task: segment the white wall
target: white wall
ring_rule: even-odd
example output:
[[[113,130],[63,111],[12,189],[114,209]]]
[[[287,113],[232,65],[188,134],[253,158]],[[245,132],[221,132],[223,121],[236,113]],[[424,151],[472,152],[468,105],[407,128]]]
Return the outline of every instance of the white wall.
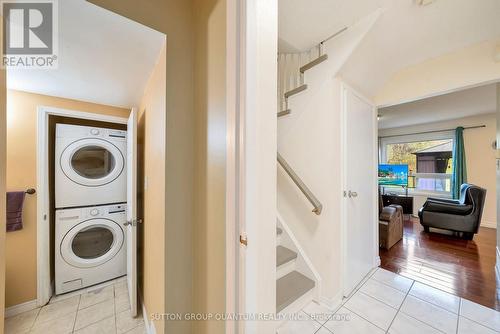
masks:
[[[500,80],[500,62],[494,60],[497,45],[500,43],[500,39],[496,39],[482,42],[454,52],[449,53],[403,69],[394,74],[379,91],[375,98],[375,102],[379,106],[391,105],[415,100],[463,88]]]
[[[325,51],[329,56],[328,60],[308,71],[305,75],[305,81],[308,85],[308,90],[288,99],[292,114],[278,119],[278,150],[323,204],[323,211],[319,217],[311,212],[312,206],[305,198],[282,169],[278,168],[278,210],[294,234],[319,273],[322,280],[321,295],[324,302],[337,303],[341,295],[341,252],[340,221],[341,187],[340,170],[341,166],[340,151],[340,81],[335,77],[341,67],[378,18],[379,12],[377,11],[351,27],[343,34],[325,44]],[[287,59],[283,56],[279,59]]]
[[[482,125],[486,125],[486,128],[468,129],[464,131],[464,137],[468,178],[468,182],[472,183],[487,189],[487,195],[481,225],[485,227],[489,227],[496,228],[496,160],[496,150],[492,149],[492,144],[496,139],[496,113],[489,113],[470,117],[406,127],[379,130],[379,136],[401,135],[424,131],[452,129],[460,126],[464,127]],[[419,206],[415,203],[414,211],[418,211]],[[417,200],[421,203],[422,199]]]
[[[242,263],[244,267],[246,288],[245,295],[240,297],[244,299],[244,311],[249,314],[266,313],[275,313],[276,309],[276,262],[275,258],[276,246],[276,150],[277,146],[276,129],[276,116],[272,111],[277,109],[276,95],[275,90],[277,86],[277,47],[278,33],[277,29],[278,5],[277,0],[255,0],[246,2],[246,52],[245,122],[244,146],[245,163],[243,168],[245,173],[244,196],[244,218],[248,240],[246,251],[246,260]],[[246,334],[275,333],[277,324],[271,321],[247,321],[242,323]]]

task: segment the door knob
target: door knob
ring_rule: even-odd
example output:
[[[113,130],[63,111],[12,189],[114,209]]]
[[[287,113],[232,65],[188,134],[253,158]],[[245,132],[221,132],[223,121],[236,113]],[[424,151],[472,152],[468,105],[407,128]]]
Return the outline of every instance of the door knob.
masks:
[[[349,198],[357,197],[358,196],[357,192],[349,191],[348,194]]]

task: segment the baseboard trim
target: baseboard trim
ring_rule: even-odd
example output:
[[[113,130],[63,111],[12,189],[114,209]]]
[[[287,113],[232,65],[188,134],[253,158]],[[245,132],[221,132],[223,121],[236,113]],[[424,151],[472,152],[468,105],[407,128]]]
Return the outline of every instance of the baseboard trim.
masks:
[[[495,265],[497,277],[500,277],[500,251],[499,247],[496,247],[496,265]]]
[[[381,259],[380,256],[376,256],[374,261],[375,267],[380,267],[381,263]]]
[[[323,296],[319,298],[319,303],[323,304],[333,311],[337,311],[337,310],[342,304],[342,294],[341,292],[339,293],[331,299]]]
[[[497,227],[497,223],[495,222],[488,221],[482,220],[480,226],[483,227],[491,228],[496,229]]]
[[[144,319],[146,333],[149,334],[156,334],[156,330],[155,327],[153,323],[150,319],[149,315],[147,312],[146,307],[144,303],[144,301],[141,295],[139,295],[141,302],[143,319]]]
[[[26,312],[33,310],[37,308],[37,299],[30,301],[22,303],[17,305],[11,306],[5,309],[5,318],[7,318]]]

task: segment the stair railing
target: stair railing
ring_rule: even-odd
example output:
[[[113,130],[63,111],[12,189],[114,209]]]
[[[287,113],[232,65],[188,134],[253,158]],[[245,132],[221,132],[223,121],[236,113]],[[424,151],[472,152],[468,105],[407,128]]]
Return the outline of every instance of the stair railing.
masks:
[[[315,59],[304,65],[299,68],[300,80],[300,86],[284,93],[285,103],[285,109],[277,113],[278,118],[279,117],[285,116],[291,113],[288,103],[288,98],[305,90],[307,86],[304,82],[304,72],[328,59],[328,55],[323,53],[323,47],[325,42],[339,35],[347,30],[349,28],[344,27],[322,41],[318,44],[318,58]],[[286,161],[278,152],[277,157],[278,162],[309,201],[313,205],[314,209],[312,210],[316,215],[320,215],[322,211],[322,204],[302,180],[295,172]]]
[[[277,158],[278,162],[305,196],[313,206],[315,208],[311,211],[318,215],[320,215],[322,211],[322,204],[302,180],[295,172],[290,166],[285,159],[281,156],[278,151]]]

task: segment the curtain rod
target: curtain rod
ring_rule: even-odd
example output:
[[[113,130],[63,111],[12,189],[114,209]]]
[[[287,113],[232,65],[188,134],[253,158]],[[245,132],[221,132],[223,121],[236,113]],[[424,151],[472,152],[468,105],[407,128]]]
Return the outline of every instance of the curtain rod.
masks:
[[[437,130],[418,132],[401,134],[397,135],[392,135],[378,137],[381,138],[386,138],[403,136],[414,135],[425,134],[442,132],[453,131],[457,128],[455,128],[451,129]],[[487,126],[485,125],[477,125],[479,126],[474,126],[464,127],[464,130],[471,129],[480,128],[484,128]]]

